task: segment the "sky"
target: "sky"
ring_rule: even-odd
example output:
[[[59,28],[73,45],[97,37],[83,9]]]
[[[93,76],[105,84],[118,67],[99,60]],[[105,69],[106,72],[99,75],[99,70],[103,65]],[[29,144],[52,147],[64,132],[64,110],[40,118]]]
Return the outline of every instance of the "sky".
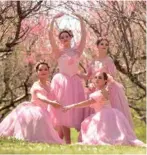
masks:
[[[77,41],[75,40],[78,40],[80,36],[81,35],[77,34],[78,29],[79,31],[80,29],[80,23],[77,18],[73,17],[74,16],[64,15],[63,17],[59,18],[57,24],[58,22],[59,29],[67,29],[65,28],[72,30],[72,31],[74,35],[76,32],[76,36],[75,34],[73,40],[72,45]]]

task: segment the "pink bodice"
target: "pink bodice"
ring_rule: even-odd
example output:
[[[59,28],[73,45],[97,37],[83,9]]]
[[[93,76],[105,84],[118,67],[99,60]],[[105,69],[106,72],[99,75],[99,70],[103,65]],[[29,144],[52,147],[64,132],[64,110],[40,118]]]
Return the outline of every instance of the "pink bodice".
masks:
[[[38,106],[45,108],[47,108],[48,104],[43,102],[37,98],[36,93],[38,92],[43,95],[45,96],[50,100],[54,99],[53,98],[53,95],[50,90],[52,90],[50,88],[50,84],[48,84],[48,88],[46,89],[44,89],[44,88],[40,86],[39,82],[35,82],[32,87],[30,91],[30,92],[32,96],[31,97],[31,103],[32,103]]]
[[[96,91],[94,93],[90,94],[90,98],[91,98],[96,101],[96,102],[90,106],[92,109],[93,107],[96,112],[99,111],[100,111],[100,109],[107,107],[111,108],[111,105],[108,99],[107,101],[102,94],[100,90]]]
[[[72,48],[70,49],[69,50],[65,52],[64,50],[63,53],[60,57],[59,56],[58,63],[60,73],[63,73],[69,76],[73,76],[73,75],[77,74],[78,70],[79,58],[80,60],[79,55],[76,50],[77,49]]]
[[[113,61],[110,57],[106,56],[108,57],[105,57],[105,58],[98,61],[98,60],[95,61],[91,63],[90,68],[89,66],[89,71],[92,72],[93,76],[94,75],[98,72],[100,71],[101,72],[105,72],[109,74],[114,77],[115,77],[116,73],[116,69],[115,65]]]

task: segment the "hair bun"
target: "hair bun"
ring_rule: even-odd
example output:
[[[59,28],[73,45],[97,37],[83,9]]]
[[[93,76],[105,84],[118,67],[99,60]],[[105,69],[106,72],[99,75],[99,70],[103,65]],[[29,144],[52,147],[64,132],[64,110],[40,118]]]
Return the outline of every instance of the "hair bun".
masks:
[[[65,32],[66,33],[68,33],[72,38],[74,36],[72,30],[68,29],[62,29],[61,31],[60,29],[59,36],[60,39],[61,34]]]
[[[50,67],[46,61],[45,60],[41,60],[37,62],[35,66],[36,71],[38,71],[39,66],[42,64],[47,66],[49,70]]]
[[[101,36],[97,39],[100,40],[108,40],[109,42],[108,36]]]
[[[98,37],[97,42],[96,40],[96,45],[99,45],[100,42],[104,40],[106,40],[109,44],[110,41],[108,37],[109,36],[104,35],[106,36],[102,36]]]

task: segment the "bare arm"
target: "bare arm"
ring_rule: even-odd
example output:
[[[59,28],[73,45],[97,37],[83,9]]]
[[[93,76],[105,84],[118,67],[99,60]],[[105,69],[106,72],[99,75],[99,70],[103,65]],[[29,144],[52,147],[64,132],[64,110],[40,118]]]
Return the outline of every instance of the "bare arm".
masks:
[[[76,14],[75,14],[79,19],[81,27],[81,38],[80,42],[78,46],[78,51],[79,49],[80,55],[81,55],[84,49],[86,42],[86,30],[84,22],[81,16]]]
[[[60,56],[59,47],[57,46],[55,38],[53,34],[54,28],[54,26],[56,18],[58,18],[64,15],[62,14],[64,13],[59,13],[61,14],[57,14],[54,18],[53,16],[53,20],[51,21],[49,33],[49,38],[52,50],[52,51],[55,55],[56,59],[57,58]]]
[[[36,94],[37,98],[43,102],[44,102],[51,105],[56,108],[60,108],[62,106],[55,101],[50,100],[45,96],[38,92],[36,92]]]
[[[68,105],[70,106],[66,106],[62,109],[65,111],[69,110],[73,108],[77,108],[76,107],[78,108],[82,107],[80,108],[85,107],[94,103],[95,103],[95,100],[91,99],[88,99],[88,100],[80,102],[76,104]]]
[[[92,63],[88,65],[87,64],[87,68],[88,68],[86,72],[87,73],[80,73],[78,74],[80,78],[83,78],[85,80],[91,79],[92,77],[93,72],[92,69],[93,71],[92,67]]]

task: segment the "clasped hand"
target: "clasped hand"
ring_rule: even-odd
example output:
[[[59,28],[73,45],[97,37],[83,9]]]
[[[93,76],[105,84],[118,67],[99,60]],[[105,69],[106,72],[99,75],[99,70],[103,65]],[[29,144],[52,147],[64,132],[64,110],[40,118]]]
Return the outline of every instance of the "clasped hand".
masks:
[[[71,105],[66,106],[62,107],[62,109],[65,113],[66,112],[72,108],[74,107]]]

